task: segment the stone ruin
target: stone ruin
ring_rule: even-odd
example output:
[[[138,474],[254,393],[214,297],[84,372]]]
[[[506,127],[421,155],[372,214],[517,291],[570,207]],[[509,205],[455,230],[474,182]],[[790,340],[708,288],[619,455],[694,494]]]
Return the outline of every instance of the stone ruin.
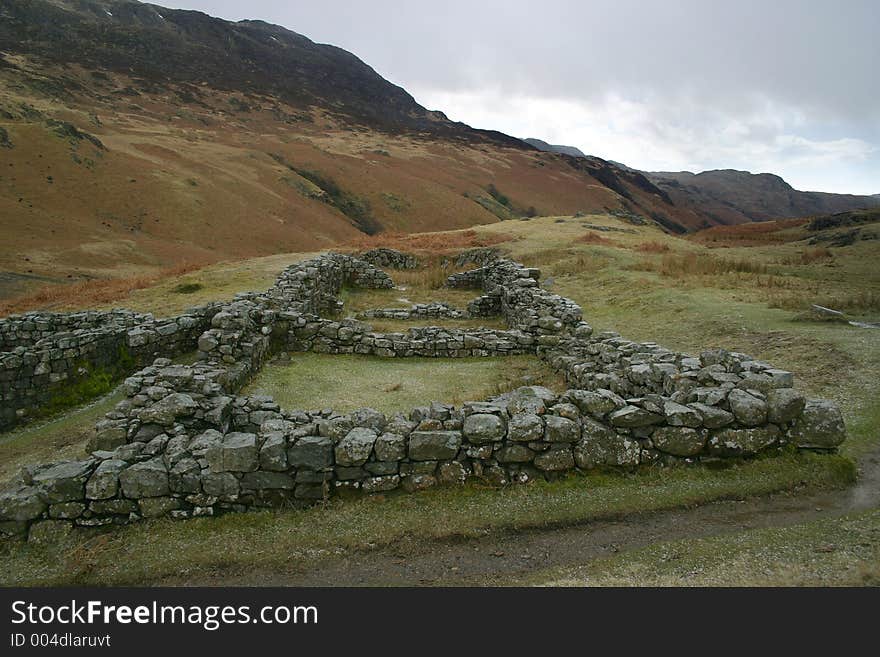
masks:
[[[148,358],[151,362],[123,380],[124,399],[98,423],[86,459],[25,467],[0,495],[0,530],[5,535],[38,538],[71,528],[122,524],[152,517],[190,518],[271,506],[310,504],[343,490],[371,493],[417,490],[479,478],[496,485],[553,477],[570,470],[689,463],[791,448],[834,450],[846,437],[841,411],[830,401],[809,399],[793,388],[792,374],[740,353],[712,349],[697,356],[674,352],[653,343],[635,343],[609,331],[595,336],[576,303],[539,286],[540,272],[490,253],[478,255],[481,267],[449,276],[447,286],[481,291],[465,312],[470,316],[501,316],[509,327],[505,330],[414,327],[405,332],[377,333],[357,319],[332,319],[342,307],[337,295],[343,287],[392,288],[390,275],[364,259],[332,253],[289,266],[267,292],[239,294],[229,303],[211,304],[165,321],[123,311],[63,315],[29,314],[0,321],[2,345],[3,418],[22,417],[21,404],[41,404],[46,390],[75,376],[77,363],[100,363],[122,346],[135,362]],[[281,409],[271,397],[237,394],[271,354],[284,351],[374,355],[388,358],[497,356],[532,353],[563,374],[571,388],[560,394],[535,385],[456,407],[435,402],[390,417],[369,408],[353,412]],[[380,261],[391,267],[411,267],[411,256],[384,254]],[[193,365],[173,364],[169,357],[197,348],[199,360]]]

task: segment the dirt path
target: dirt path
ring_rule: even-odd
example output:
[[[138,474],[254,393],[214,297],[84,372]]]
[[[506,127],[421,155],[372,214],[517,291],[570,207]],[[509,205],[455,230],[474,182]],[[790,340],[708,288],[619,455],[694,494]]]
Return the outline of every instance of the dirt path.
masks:
[[[441,586],[507,584],[525,583],[534,572],[557,567],[580,565],[597,558],[666,541],[710,536],[768,527],[780,527],[836,516],[880,506],[880,451],[862,460],[859,482],[853,487],[842,491],[828,491],[805,496],[782,494],[748,500],[712,503],[693,508],[631,516],[611,521],[598,521],[562,528],[489,535],[479,539],[437,541],[403,551],[392,547],[326,559],[307,571],[292,570],[285,572],[260,570],[233,576],[219,574],[208,579],[185,581],[186,585],[315,586]],[[185,583],[171,580],[163,583],[171,585]]]

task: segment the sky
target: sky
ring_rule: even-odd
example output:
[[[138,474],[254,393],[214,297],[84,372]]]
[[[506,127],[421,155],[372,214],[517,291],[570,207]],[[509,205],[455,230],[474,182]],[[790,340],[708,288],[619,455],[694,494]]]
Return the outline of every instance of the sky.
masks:
[[[797,189],[862,194],[880,194],[880,0],[585,0],[478,0],[429,3],[393,0],[297,2],[262,0],[158,0],[161,5],[198,10],[230,20],[259,19],[282,25],[319,43],[331,43],[354,53],[387,79],[405,88],[420,104],[476,127],[578,147],[584,152],[650,172],[729,168],[779,174]]]

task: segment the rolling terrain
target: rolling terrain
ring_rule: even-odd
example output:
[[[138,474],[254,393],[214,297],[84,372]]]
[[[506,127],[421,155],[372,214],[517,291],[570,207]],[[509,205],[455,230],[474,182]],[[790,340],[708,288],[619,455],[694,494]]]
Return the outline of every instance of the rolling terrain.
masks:
[[[857,227],[873,229],[878,223],[854,216],[717,227],[682,237],[607,214],[508,220],[467,230],[402,237],[376,236],[374,242],[429,256],[441,245],[490,242],[508,256],[540,269],[552,290],[576,300],[595,331],[618,330],[624,336],[694,353],[716,347],[741,351],[793,371],[798,387],[811,395],[830,398],[841,405],[850,435],[838,455],[790,452],[716,467],[643,468],[632,473],[594,471],[502,490],[482,485],[440,488],[418,494],[331,500],[326,506],[232,515],[178,522],[158,518],[107,532],[74,534],[56,544],[4,546],[0,553],[8,566],[0,576],[3,585],[87,584],[246,585],[333,583],[351,585],[561,585],[853,585],[877,583],[878,402],[874,383],[880,370],[878,331],[811,315],[810,304],[821,302],[871,324],[880,318],[880,281],[874,267],[879,241],[861,239],[842,246],[811,245],[811,240]],[[109,304],[162,314],[177,314],[191,304],[228,298],[236,291],[266,289],[284,267],[308,255],[291,253],[208,267],[138,290]],[[78,455],[84,449],[95,421],[119,399],[112,396],[66,414],[0,435],[0,468],[7,478],[28,462]],[[364,358],[344,372],[346,385],[329,385],[303,404],[339,405],[354,393],[389,402],[374,383],[377,370],[393,378],[386,390],[423,395],[420,386],[431,385],[440,399],[452,399],[470,387],[496,383],[488,366],[481,379],[468,374],[466,362],[424,364],[430,373],[411,381],[407,372]],[[420,301],[456,293],[437,287],[443,279],[428,270],[393,274],[407,289],[351,293],[345,299],[345,312],[392,303],[396,294]],[[328,380],[341,375],[334,357],[313,354],[281,373],[292,391],[311,393],[317,374]],[[501,373],[504,386],[534,370]]]
[[[0,6],[0,221],[6,246],[0,254],[0,295],[8,297],[51,283],[139,275],[186,263],[191,265],[288,251],[323,248],[369,234],[460,228],[531,214],[615,210],[649,224],[654,216],[681,232],[679,210],[641,174],[625,171],[597,158],[582,160],[540,151],[515,138],[450,122],[442,113],[428,111],[351,54],[257,20],[231,23],[196,12],[171,10],[127,0],[11,0]]]

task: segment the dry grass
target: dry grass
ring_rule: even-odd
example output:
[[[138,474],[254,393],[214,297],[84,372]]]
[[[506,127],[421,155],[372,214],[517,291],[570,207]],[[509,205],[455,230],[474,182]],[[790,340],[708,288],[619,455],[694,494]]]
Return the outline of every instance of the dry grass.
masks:
[[[615,242],[594,232],[588,232],[576,238],[573,241],[580,244],[590,244],[608,246],[613,247],[618,246]]]
[[[694,233],[689,239],[711,247],[740,246],[759,246],[786,242],[792,239],[791,231],[806,224],[809,220],[802,218],[760,222],[727,226],[718,226]]]
[[[668,244],[655,240],[641,243],[632,247],[637,251],[645,253],[666,253],[670,251],[670,247]]]
[[[733,273],[768,274],[768,266],[763,263],[743,258],[727,258],[695,253],[675,254],[664,255],[659,262],[651,261],[641,261],[630,267],[638,271],[655,271],[665,277],[681,278],[691,276],[714,276]]]
[[[343,246],[355,250],[364,250],[376,248],[388,248],[411,252],[415,251],[427,252],[431,254],[444,254],[461,249],[492,246],[501,243],[514,240],[514,236],[502,233],[479,233],[474,230],[467,230],[422,234],[384,233],[372,236],[364,236],[348,242]]]
[[[808,248],[797,254],[788,256],[782,259],[782,264],[789,265],[808,265],[819,261],[832,260],[834,256],[832,251],[826,247],[817,247],[812,249]]]
[[[92,307],[105,304],[128,297],[133,291],[148,288],[163,280],[183,275],[197,270],[203,265],[183,264],[178,266],[161,270],[155,274],[120,278],[90,280],[67,284],[60,284],[43,287],[35,292],[17,297],[0,303],[0,316],[40,309],[67,308],[71,306],[80,307]]]

